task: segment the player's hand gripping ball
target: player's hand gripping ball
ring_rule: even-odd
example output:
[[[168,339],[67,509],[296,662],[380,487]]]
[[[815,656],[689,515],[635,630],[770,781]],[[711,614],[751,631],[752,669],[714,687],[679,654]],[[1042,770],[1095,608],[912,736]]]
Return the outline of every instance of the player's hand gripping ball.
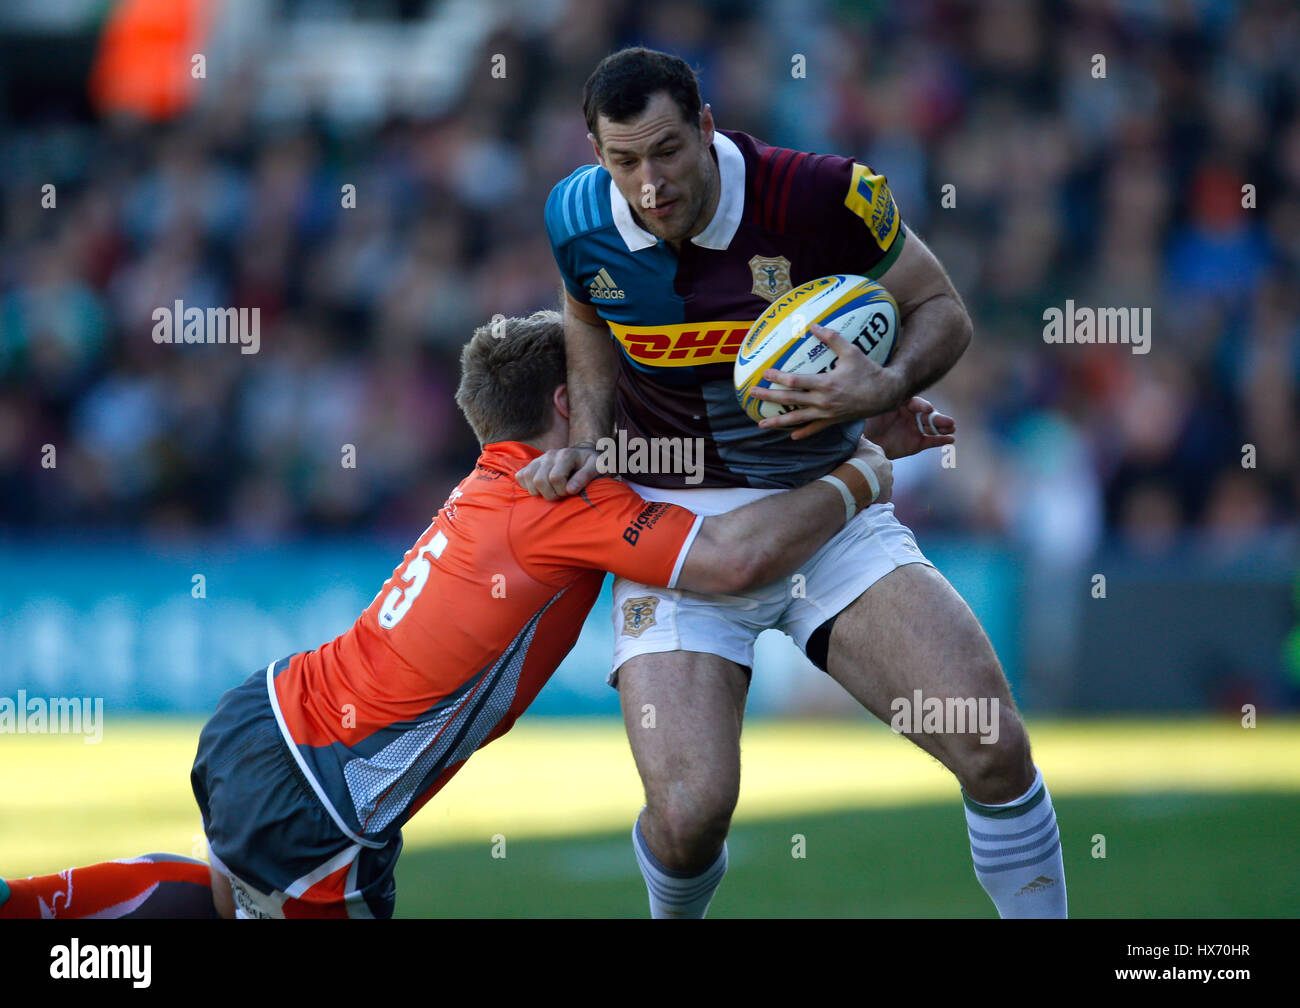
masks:
[[[785,388],[762,377],[772,367],[789,374],[821,374],[834,368],[838,355],[807,328],[814,323],[833,329],[882,367],[887,364],[895,344],[899,323],[899,310],[894,298],[878,282],[858,275],[833,275],[808,282],[773,302],[751,326],[736,358],[734,376],[736,394],[744,411],[755,422],[789,412],[794,406],[764,401],[751,394],[755,388]]]

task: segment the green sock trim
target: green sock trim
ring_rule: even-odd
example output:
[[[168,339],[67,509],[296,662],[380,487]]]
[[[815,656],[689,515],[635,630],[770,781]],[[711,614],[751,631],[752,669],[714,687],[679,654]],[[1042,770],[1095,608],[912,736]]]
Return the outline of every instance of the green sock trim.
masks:
[[[7,883],[3,878],[0,878],[0,905],[2,905],[8,900],[10,893],[10,888]]]
[[[1022,804],[1007,808],[985,805],[974,801],[962,788],[962,796],[966,807],[977,814],[988,818],[999,819],[1010,819],[1022,816],[1041,804],[1046,796],[1045,784],[1040,784],[1034,794]]]

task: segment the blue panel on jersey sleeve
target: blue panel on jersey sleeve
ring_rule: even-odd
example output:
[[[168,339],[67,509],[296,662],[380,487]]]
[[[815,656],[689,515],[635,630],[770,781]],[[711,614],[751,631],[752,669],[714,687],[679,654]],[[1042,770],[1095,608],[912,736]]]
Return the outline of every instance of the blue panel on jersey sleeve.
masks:
[[[573,175],[553,187],[546,203],[544,214],[544,221],[553,256],[566,289],[575,300],[586,303],[588,299],[576,278],[571,262],[572,227],[567,205],[568,192],[574,181]]]
[[[578,230],[585,232],[588,228],[587,201],[585,191],[589,183],[589,172],[571,184],[566,195],[565,205],[566,223],[569,219],[569,208],[572,204],[576,217]]]
[[[609,183],[609,175],[599,165],[584,165],[556,185],[549,195],[545,210],[546,227],[553,247],[557,247],[592,230],[612,222],[612,215],[607,205],[608,199],[601,200]]]
[[[592,304],[583,281],[583,269],[577,244],[583,237],[612,224],[612,214],[608,205],[607,189],[610,175],[597,165],[583,165],[554,187],[547,200],[544,217],[548,237],[556,263],[569,294],[577,301]]]
[[[608,198],[609,182],[609,174],[602,169],[596,168],[588,174],[586,183],[584,187],[584,194],[593,226],[603,226],[612,222],[612,215],[610,211]]]
[[[579,230],[585,232],[599,224],[599,215],[595,198],[595,193],[598,187],[598,178],[601,173],[599,167],[593,166],[571,184],[570,192],[576,213]]]
[[[571,243],[571,261],[579,283],[584,285],[584,294],[605,320],[631,326],[646,326],[678,323],[686,320],[683,299],[675,293],[674,284],[677,268],[677,256],[663,244],[631,253],[611,221],[610,225],[582,236]],[[588,288],[603,270],[602,282],[597,285],[597,297]]]

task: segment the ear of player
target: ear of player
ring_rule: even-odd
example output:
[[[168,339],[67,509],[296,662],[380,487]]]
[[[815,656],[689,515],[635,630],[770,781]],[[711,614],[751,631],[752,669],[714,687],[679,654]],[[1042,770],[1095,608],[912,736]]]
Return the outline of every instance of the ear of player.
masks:
[[[737,397],[746,414],[756,422],[788,412],[792,406],[761,400],[753,395],[755,388],[785,388],[762,377],[770,367],[790,374],[821,374],[835,367],[837,353],[808,329],[814,323],[833,329],[882,367],[887,364],[895,344],[900,319],[897,304],[887,290],[875,280],[855,275],[833,275],[810,281],[773,302],[750,328],[736,358],[734,376]]]

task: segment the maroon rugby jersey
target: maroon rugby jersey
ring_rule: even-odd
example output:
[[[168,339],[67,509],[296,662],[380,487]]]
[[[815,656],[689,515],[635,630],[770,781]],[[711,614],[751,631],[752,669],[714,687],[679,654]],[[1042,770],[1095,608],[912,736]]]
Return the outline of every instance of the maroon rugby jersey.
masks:
[[[841,272],[880,277],[895,260],[906,236],[885,178],[851,159],[771,147],[744,133],[718,130],[712,145],[722,182],[714,219],[702,233],[683,243],[680,254],[641,227],[605,169],[595,164],[580,168],[552,189],[544,216],[555,259],[571,297],[598,310],[621,349],[616,399],[616,426],[633,438],[705,438],[704,479],[693,486],[791,488],[823,475],[852,453],[863,423],[838,424],[808,439],[793,442],[784,430],[761,431],[740,409],[733,385],[734,360],[748,326],[780,295],[812,279]],[[640,474],[636,482],[662,488],[685,488],[685,473]]]

